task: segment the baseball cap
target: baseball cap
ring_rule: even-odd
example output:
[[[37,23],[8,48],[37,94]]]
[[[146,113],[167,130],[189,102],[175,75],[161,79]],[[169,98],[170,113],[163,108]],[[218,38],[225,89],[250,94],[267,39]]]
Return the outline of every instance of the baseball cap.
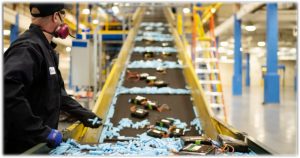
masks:
[[[45,17],[50,15],[56,12],[60,11],[64,9],[71,9],[70,5],[62,3],[31,3],[29,7],[30,8],[30,12],[33,17]]]

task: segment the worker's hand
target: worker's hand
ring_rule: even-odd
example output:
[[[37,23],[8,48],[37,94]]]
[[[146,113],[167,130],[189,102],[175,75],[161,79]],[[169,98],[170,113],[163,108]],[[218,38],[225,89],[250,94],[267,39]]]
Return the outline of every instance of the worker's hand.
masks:
[[[63,137],[61,132],[57,130],[54,129],[53,128],[47,137],[47,143],[48,147],[53,148],[54,148],[58,146],[59,146],[62,141],[62,139]]]
[[[102,126],[101,120],[102,122],[102,119],[94,114],[92,115],[90,115],[90,116],[83,119],[81,121],[84,125],[86,127],[94,128],[98,128],[101,124]]]

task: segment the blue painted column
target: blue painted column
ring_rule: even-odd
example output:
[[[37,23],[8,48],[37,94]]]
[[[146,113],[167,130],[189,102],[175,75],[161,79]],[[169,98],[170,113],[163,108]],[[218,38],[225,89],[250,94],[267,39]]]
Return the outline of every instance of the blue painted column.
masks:
[[[10,43],[14,42],[18,37],[19,31],[19,14],[16,15],[15,24],[13,25],[11,25],[10,31],[11,29],[10,38]]]
[[[264,103],[279,103],[280,101],[280,78],[278,74],[278,59],[277,55],[278,45],[278,23],[277,8],[277,4],[275,3],[270,3],[268,4],[267,5],[267,29],[266,27],[267,33],[266,32],[267,42],[267,71],[264,77]]]
[[[242,95],[242,54],[240,49],[241,47],[241,20],[237,19],[236,15],[234,15],[234,73],[232,83],[232,89],[233,95]]]
[[[250,54],[248,53],[246,53],[246,86],[249,87],[250,85]]]

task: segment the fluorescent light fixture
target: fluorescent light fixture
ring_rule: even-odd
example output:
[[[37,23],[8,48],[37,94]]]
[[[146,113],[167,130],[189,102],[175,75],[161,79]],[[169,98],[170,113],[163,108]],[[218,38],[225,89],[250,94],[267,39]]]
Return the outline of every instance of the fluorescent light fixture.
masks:
[[[223,47],[219,47],[218,50],[219,53],[223,53],[227,50]]]
[[[196,47],[196,51],[199,52],[199,51],[203,51],[204,50],[200,47]]]
[[[292,53],[296,53],[297,52],[296,48],[291,48],[290,51]]]
[[[227,60],[227,56],[221,56],[220,60]]]
[[[85,25],[81,24],[79,24],[79,28],[82,29],[86,28],[85,27]]]
[[[91,22],[93,22],[93,24],[98,24],[99,22],[99,20],[95,19]]]
[[[117,6],[113,6],[112,9],[112,11],[115,13],[113,14],[118,14],[119,12],[119,8]]]
[[[98,10],[99,14],[106,14],[106,12],[100,7],[98,7]]]
[[[210,9],[211,13],[215,13],[216,12],[216,8],[212,8]]]
[[[82,12],[82,14],[86,14],[86,15],[90,14],[90,10],[86,8],[87,9],[83,9]]]
[[[228,42],[222,42],[219,44],[223,47],[224,47],[228,46]]]
[[[265,46],[265,42],[264,41],[260,41],[256,44],[260,47],[264,47]]]
[[[183,11],[184,14],[186,14],[190,13],[190,8],[184,8]]]
[[[71,47],[66,47],[66,51],[69,52],[71,51]]]
[[[232,50],[228,50],[227,53],[227,55],[233,55],[234,53],[234,51]]]
[[[252,32],[256,30],[256,26],[252,25],[247,25],[249,26],[245,26],[245,29],[250,32]]]
[[[125,6],[130,6],[130,3],[125,3]]]
[[[4,36],[9,36],[11,32],[10,30],[4,30],[3,32]]]

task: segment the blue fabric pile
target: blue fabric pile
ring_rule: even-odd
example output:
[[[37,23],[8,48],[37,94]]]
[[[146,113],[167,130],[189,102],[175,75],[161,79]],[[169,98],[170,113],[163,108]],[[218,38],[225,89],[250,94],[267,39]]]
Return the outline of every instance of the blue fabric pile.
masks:
[[[118,94],[190,94],[190,90],[186,89],[178,89],[167,87],[157,88],[159,87],[139,87],[127,88],[123,86],[118,89]]]
[[[178,152],[182,148],[182,144],[179,138],[165,138],[161,139],[150,137],[145,134],[140,134],[136,140],[123,141],[119,141],[115,143],[103,143],[95,145],[82,145],[78,143],[72,139],[67,140],[67,142],[63,142],[60,146],[52,150],[49,154],[52,155],[61,155],[82,156],[94,155],[111,156],[126,156],[130,155],[135,156],[164,156],[173,155],[173,151]]]
[[[159,67],[166,68],[182,68],[182,65],[176,62],[172,61],[162,61],[158,59],[156,60],[150,60],[152,61],[148,60],[149,61],[140,60],[134,61],[130,63],[127,67],[128,68],[155,68]]]
[[[166,47],[154,46],[150,46],[144,47],[138,46],[134,48],[133,51],[138,53],[149,52],[154,52],[159,53],[163,52],[170,53],[177,53],[177,49],[173,47]]]
[[[140,41],[145,40],[156,41],[163,42],[168,41],[172,41],[175,39],[171,36],[161,34],[163,35],[161,36],[137,36],[135,39],[135,41]]]

